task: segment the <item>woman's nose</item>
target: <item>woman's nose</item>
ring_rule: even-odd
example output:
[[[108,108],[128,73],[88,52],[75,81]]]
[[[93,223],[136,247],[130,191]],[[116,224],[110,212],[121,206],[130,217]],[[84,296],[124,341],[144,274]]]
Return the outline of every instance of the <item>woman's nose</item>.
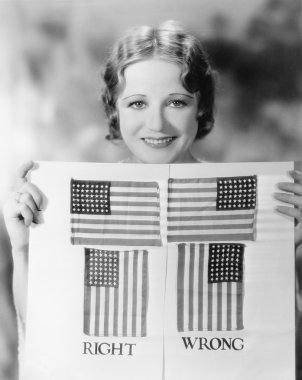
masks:
[[[151,108],[150,108],[147,116],[146,125],[147,128],[152,131],[159,132],[165,129],[166,122],[163,110],[161,107],[153,107]]]

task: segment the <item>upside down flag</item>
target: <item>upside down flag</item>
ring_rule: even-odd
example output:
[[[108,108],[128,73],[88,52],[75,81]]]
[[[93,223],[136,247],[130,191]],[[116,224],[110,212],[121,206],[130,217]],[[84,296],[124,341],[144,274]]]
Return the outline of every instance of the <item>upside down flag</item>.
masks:
[[[85,276],[84,309],[84,333],[93,336],[109,336],[142,337],[146,336],[147,332],[147,310],[148,288],[148,252],[144,250],[122,251],[113,251],[85,248]]]
[[[232,243],[200,244],[191,243],[187,244],[183,243],[178,245],[177,291],[177,328],[179,332],[194,331],[226,331],[243,329],[243,302],[244,292],[243,279],[244,245]]]
[[[187,179],[170,179],[168,189],[168,242],[221,241],[255,240],[255,230],[257,187],[257,176],[243,176],[238,177],[199,178]]]
[[[90,245],[155,246],[161,246],[160,227],[160,215],[159,188],[156,182],[113,181],[109,182],[101,181],[91,181],[77,180],[71,179],[71,203],[70,207],[71,217],[71,244]]]

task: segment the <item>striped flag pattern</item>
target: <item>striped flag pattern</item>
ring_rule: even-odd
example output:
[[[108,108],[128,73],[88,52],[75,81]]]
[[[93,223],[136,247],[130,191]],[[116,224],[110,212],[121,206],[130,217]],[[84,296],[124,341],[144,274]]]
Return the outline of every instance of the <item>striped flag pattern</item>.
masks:
[[[168,242],[200,242],[255,240],[257,184],[257,176],[243,176],[241,177],[194,178],[190,179],[169,179],[168,194]]]
[[[91,181],[77,180],[71,179],[71,203],[70,207],[71,215],[71,243],[79,245],[110,245],[133,246],[161,246],[160,225],[159,185],[155,182],[113,181]]]
[[[240,330],[244,328],[243,323],[243,299],[244,295],[243,276],[244,248],[244,244],[222,243],[211,244],[193,243],[183,243],[178,245],[177,291],[177,328],[179,332],[196,331],[223,331]]]
[[[143,337],[147,335],[147,310],[148,288],[148,252],[145,250],[121,251],[113,251],[85,248],[85,280],[84,303],[84,333],[90,336],[109,336],[132,337]]]

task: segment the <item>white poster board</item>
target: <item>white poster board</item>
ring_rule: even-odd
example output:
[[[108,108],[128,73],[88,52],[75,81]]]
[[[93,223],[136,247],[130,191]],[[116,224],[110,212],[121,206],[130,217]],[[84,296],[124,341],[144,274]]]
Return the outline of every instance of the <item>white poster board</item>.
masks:
[[[54,163],[40,162],[38,170],[32,171],[32,180],[44,193],[48,202],[44,217],[44,223],[31,230],[30,243],[27,328],[24,360],[21,379],[25,380],[68,379],[82,379],[100,375],[108,380],[125,379],[200,379],[200,373],[207,379],[295,379],[295,325],[294,264],[294,234],[293,221],[273,211],[277,203],[272,196],[277,182],[289,180],[285,173],[293,167],[293,163],[151,165],[72,163]],[[256,240],[244,242],[244,293],[243,310],[244,328],[236,331],[198,331],[181,333],[177,329],[177,243],[168,242],[168,180],[172,178],[193,178],[250,176],[256,174],[258,183],[258,200],[256,220]],[[71,244],[71,178],[84,181],[134,181],[157,182],[160,208],[160,246],[135,246]],[[143,249],[148,251],[147,336],[104,336],[88,335],[83,332],[85,293],[85,248],[113,251],[132,251]],[[137,296],[127,295],[128,305],[139,302]],[[110,300],[108,308],[114,307]],[[189,346],[185,348],[184,338]],[[139,288],[139,281],[134,287]]]

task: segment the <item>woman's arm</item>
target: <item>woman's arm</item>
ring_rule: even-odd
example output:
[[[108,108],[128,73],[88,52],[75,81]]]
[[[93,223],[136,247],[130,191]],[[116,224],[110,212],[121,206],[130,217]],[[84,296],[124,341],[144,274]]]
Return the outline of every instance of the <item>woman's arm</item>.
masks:
[[[30,161],[20,167],[17,173],[12,193],[10,195],[9,199],[5,202],[3,211],[6,225],[12,248],[12,254],[14,267],[13,280],[13,290],[16,309],[23,327],[25,328],[27,297],[27,284],[28,262],[29,232],[29,226],[33,223],[39,223],[39,213],[43,207],[43,196],[41,191],[34,184],[30,183],[27,177],[30,170],[34,169],[34,163]]]

